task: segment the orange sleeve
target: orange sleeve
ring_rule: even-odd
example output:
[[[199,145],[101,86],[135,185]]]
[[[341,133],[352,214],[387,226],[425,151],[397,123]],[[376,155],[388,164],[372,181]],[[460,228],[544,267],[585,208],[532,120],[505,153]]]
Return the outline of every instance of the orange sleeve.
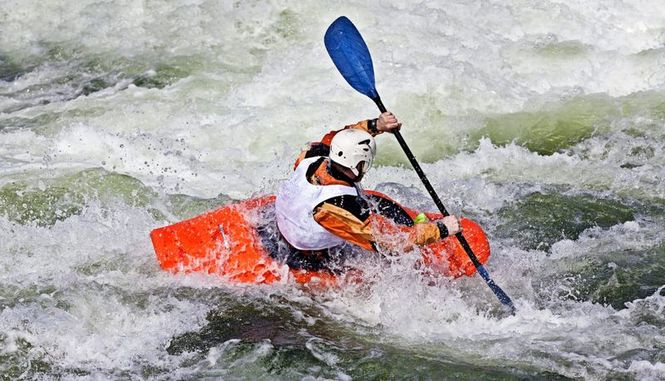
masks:
[[[368,219],[364,222],[345,209],[326,203],[315,209],[314,219],[323,227],[335,235],[347,241],[370,251],[376,251],[373,244],[374,240],[370,219]]]
[[[326,134],[320,142],[329,146],[331,142],[333,137],[340,131],[347,129],[360,129],[365,131],[369,133],[373,136],[375,136],[382,133],[376,129],[376,119],[369,120],[365,120],[357,122],[357,123],[345,126],[343,129],[332,131]]]
[[[415,225],[412,229],[411,236],[411,241],[418,246],[422,246],[430,244],[435,242],[441,239],[439,227],[434,223],[420,223]]]
[[[373,214],[363,222],[347,210],[330,204],[325,203],[315,210],[314,219],[327,230],[346,241],[371,251],[376,251],[376,246],[390,250],[401,251],[411,250],[415,246],[423,246],[441,239],[438,227],[435,223],[425,223],[417,224],[412,227],[396,224],[391,220],[379,215]]]
[[[371,120],[364,120],[351,125],[346,125],[343,129],[331,131],[326,134],[321,140],[318,144],[323,144],[327,146],[330,146],[332,140],[335,135],[340,131],[347,129],[361,129],[368,132],[373,136],[375,136],[381,133],[376,128],[376,118]],[[305,157],[311,146],[317,144],[317,143],[310,143],[302,150],[295,163],[294,170],[298,165]]]

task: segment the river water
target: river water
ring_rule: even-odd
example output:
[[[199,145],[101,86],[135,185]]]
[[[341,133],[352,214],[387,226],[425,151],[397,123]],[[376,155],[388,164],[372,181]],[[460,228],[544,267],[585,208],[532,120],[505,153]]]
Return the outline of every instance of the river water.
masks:
[[[306,2],[272,0],[76,1],[0,0],[0,379],[140,379],[311,380],[420,379],[515,380],[520,379],[665,380],[665,4],[662,0],[560,1],[422,1],[408,5],[399,0]],[[301,146],[331,130],[378,114],[372,102],[349,87],[336,70],[322,45],[326,26],[343,14],[357,25],[372,52],[379,91],[385,103],[404,123],[403,134],[448,209],[479,221],[490,237],[493,252],[487,267],[494,280],[513,298],[519,313],[507,317],[481,278],[424,280],[407,258],[380,266],[371,283],[336,290],[312,291],[289,284],[238,287],[213,276],[170,274],[159,269],[149,238],[149,231],[230,202],[273,192],[288,175]],[[379,136],[377,166],[366,176],[365,187],[378,189],[419,210],[435,209],[393,137]]]

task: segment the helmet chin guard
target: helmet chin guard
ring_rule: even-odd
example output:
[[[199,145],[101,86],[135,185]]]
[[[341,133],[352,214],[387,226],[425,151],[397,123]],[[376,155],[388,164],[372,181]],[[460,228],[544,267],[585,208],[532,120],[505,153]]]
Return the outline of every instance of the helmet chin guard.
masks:
[[[337,133],[333,138],[331,142],[329,157],[334,162],[344,167],[349,169],[357,176],[364,174],[370,169],[376,152],[376,143],[374,139],[368,132],[358,129],[345,129]]]

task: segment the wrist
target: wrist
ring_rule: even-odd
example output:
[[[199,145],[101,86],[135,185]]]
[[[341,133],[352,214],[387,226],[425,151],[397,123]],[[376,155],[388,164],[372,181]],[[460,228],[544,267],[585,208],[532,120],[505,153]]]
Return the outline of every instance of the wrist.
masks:
[[[439,228],[440,238],[444,238],[449,236],[449,231],[445,224],[443,222],[439,221],[437,222],[436,223],[437,227]]]
[[[370,119],[369,121],[368,119],[367,128],[369,133],[373,136],[374,136],[380,133],[380,132],[378,129],[378,119]]]

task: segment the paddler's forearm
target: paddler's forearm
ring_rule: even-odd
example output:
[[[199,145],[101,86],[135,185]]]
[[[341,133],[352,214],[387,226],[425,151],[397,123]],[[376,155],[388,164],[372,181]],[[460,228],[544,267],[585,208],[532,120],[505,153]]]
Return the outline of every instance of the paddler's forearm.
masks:
[[[347,129],[360,129],[370,133],[373,137],[381,133],[377,128],[377,119],[371,119],[367,120],[360,121],[354,124],[348,125],[341,129],[337,130],[331,131],[324,136],[320,143],[324,144],[329,147],[334,136],[340,131]]]
[[[373,136],[383,133],[377,129],[377,119],[371,119],[369,120],[364,120],[352,125],[347,125],[344,129],[360,129],[365,131],[369,133]]]
[[[318,156],[327,156],[328,154],[329,147],[334,136],[340,131],[347,129],[361,129],[368,132],[373,136],[383,133],[377,130],[377,119],[372,119],[370,120],[364,120],[354,124],[345,126],[343,129],[331,131],[324,136],[320,142],[310,142],[302,150],[295,162],[294,170],[302,160],[307,157]]]
[[[421,223],[414,225],[410,233],[410,240],[415,244],[419,246],[427,245],[435,242],[441,239],[441,233],[440,229],[438,225],[434,223]]]
[[[376,241],[379,246],[389,250],[398,251],[410,251],[416,246],[424,246],[435,242],[441,239],[441,233],[439,228],[436,223],[420,223],[410,227],[404,225],[400,225],[385,217],[378,215],[371,216],[374,235]]]

